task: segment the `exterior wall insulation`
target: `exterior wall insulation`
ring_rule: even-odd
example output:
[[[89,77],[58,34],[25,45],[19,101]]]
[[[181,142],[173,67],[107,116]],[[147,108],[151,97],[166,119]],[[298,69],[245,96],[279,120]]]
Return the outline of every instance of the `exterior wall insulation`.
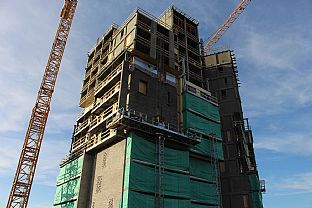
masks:
[[[124,167],[125,144],[125,140],[123,140],[101,151],[96,154],[96,160],[95,164],[93,184],[92,188],[91,205],[92,208],[104,208],[102,207],[118,208],[120,201],[122,192],[122,188]]]

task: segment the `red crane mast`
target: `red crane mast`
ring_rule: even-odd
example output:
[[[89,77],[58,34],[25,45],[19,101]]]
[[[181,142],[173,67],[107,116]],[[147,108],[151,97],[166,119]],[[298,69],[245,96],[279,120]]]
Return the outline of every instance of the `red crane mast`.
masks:
[[[72,23],[78,0],[65,0],[64,6],[61,12],[61,18],[52,47],[40,87],[35,105],[33,108],[31,116],[19,160],[9,198],[7,204],[6,208],[23,208],[27,207],[29,197],[35,172],[43,137],[50,108],[50,104],[61,62],[67,40]]]

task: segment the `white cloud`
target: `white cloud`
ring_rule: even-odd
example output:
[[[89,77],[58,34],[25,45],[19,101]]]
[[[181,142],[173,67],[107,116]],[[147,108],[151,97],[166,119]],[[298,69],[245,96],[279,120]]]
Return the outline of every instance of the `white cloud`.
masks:
[[[312,176],[312,172],[304,172],[306,173],[302,173],[284,177],[279,177],[271,178],[271,180],[267,180],[269,186],[268,189],[269,194],[270,192],[270,197],[279,196],[292,196],[302,194],[312,193],[311,186],[312,188],[312,179],[311,181]]]
[[[306,28],[292,27],[284,28],[280,28],[270,33],[261,31],[257,28],[247,25],[241,27],[242,30],[239,34],[239,40],[237,40],[238,68],[242,82],[241,91],[242,98],[247,101],[244,107],[250,117],[271,115],[275,114],[279,114],[292,111],[312,104],[312,84],[312,76],[310,72],[312,68],[310,64],[310,55],[312,52],[312,47],[307,47],[312,41],[312,28]]]
[[[1,154],[0,161],[0,175],[6,175],[9,173],[13,173],[15,167],[16,167],[18,161],[18,157],[20,149],[21,149],[22,145],[22,139],[20,140],[9,138],[2,138],[2,142],[4,140],[6,141],[2,143],[2,148],[0,148],[0,156]],[[13,174],[12,175],[12,181],[13,179]],[[21,147],[20,148],[16,148],[19,147]]]
[[[306,47],[309,43],[312,40],[308,37],[301,35],[300,31],[293,31],[297,29],[289,28],[284,32],[281,31],[269,33],[264,33],[259,31],[251,30],[247,31],[247,38],[244,45],[243,49],[241,51],[246,54],[249,61],[257,65],[258,70],[265,70],[265,72],[270,72],[272,68],[280,70],[296,70],[299,64],[306,59],[309,54],[312,50],[310,47]],[[311,31],[305,31],[308,33],[312,33]]]
[[[69,151],[70,145],[70,138],[47,138],[46,141],[43,141],[41,153],[40,158],[38,162],[38,168],[36,172],[36,181],[34,181],[38,184],[50,186],[55,186],[56,182],[55,183],[57,174],[58,176],[59,170],[59,165],[60,161],[62,160]]]
[[[25,132],[32,108],[34,104],[47,60],[59,19],[59,12],[63,2],[53,3],[49,1],[32,2],[24,2],[12,3],[4,2],[0,10],[0,19],[2,24],[0,26],[0,90],[0,124],[0,132]],[[83,44],[77,43],[72,48],[71,52],[64,57],[61,68],[52,102],[51,111],[55,114],[50,116],[49,123],[46,129],[63,130],[70,130],[75,121],[75,115],[78,110],[79,92],[83,70],[83,66],[79,66],[82,62],[78,63],[67,57]],[[33,9],[33,4],[36,4],[37,10]],[[19,10],[24,11],[21,16]],[[49,10],[43,9],[47,7],[51,8]]]
[[[312,186],[312,172],[308,172],[310,173],[304,173],[293,176],[289,178],[283,179],[281,183],[278,186],[279,189],[295,190],[299,191],[312,192],[311,188]]]
[[[69,149],[70,143],[69,138],[44,138],[41,149],[40,156],[37,166],[35,183],[43,185],[55,186],[56,177],[58,173],[59,169],[59,164],[61,160],[67,153]],[[5,176],[9,175],[13,178],[22,146],[23,140],[22,138],[5,138],[6,142],[2,142],[2,148],[0,148],[0,175]]]
[[[312,155],[312,136],[303,134],[296,133],[289,133],[291,134],[286,134],[272,135],[272,137],[258,137],[254,144],[256,149],[263,149],[272,151],[276,152],[280,152],[289,154],[302,155]]]
[[[44,203],[42,204],[30,204],[32,208],[44,208],[53,207],[52,204],[53,203]]]

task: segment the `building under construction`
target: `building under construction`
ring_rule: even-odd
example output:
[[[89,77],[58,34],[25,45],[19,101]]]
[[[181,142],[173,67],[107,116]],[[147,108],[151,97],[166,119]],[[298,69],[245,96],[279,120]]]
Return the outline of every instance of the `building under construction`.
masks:
[[[198,33],[198,22],[175,7],[170,7],[158,18],[140,9],[136,9],[121,26],[113,25],[98,39],[88,55],[81,93],[80,106],[83,110],[78,116],[73,134],[70,154],[61,162],[54,203],[54,207],[87,208],[211,208],[262,208],[262,187],[260,183],[254,155],[252,134],[247,121],[243,116],[239,94],[237,72],[234,54],[231,50],[209,55],[204,55]]]

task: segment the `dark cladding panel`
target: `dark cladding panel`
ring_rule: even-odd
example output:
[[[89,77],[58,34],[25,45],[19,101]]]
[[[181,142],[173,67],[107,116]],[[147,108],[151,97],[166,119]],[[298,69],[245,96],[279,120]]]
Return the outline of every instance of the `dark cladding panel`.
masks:
[[[156,77],[151,76],[143,72],[136,68],[132,73],[131,77],[131,82],[129,94],[129,108],[143,113],[148,115],[149,118],[152,118],[158,115],[162,117],[165,122],[172,124],[177,125],[177,88],[167,83],[162,82]],[[139,90],[139,86],[140,82],[146,83],[146,94],[141,93]]]
[[[236,177],[231,180],[231,188],[232,192],[239,193],[243,191],[241,190],[245,190],[249,188],[249,184],[248,181],[246,181],[244,177]]]

